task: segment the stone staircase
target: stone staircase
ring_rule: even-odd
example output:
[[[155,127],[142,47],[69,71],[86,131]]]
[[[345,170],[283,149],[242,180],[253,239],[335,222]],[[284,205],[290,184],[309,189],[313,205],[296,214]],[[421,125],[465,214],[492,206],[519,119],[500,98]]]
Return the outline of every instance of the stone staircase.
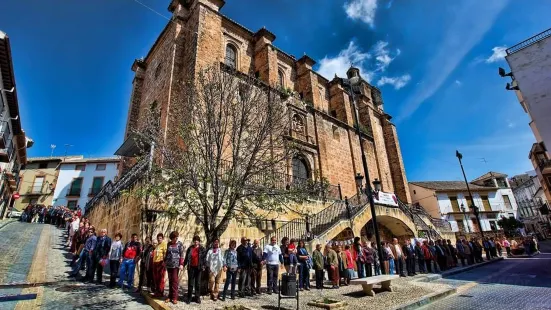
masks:
[[[262,246],[269,243],[271,237],[276,237],[278,244],[283,237],[287,237],[291,239],[306,239],[308,230],[308,227],[312,237],[323,233],[339,222],[344,219],[351,219],[367,205],[368,201],[366,195],[356,195],[352,197],[344,200],[336,200],[326,208],[310,217],[305,218],[295,219],[285,224],[274,231],[268,234],[260,240]]]
[[[361,196],[356,195],[350,198],[343,200],[336,200],[330,205],[321,211],[311,216],[305,218],[295,219],[287,223],[270,233],[260,240],[262,246],[269,243],[271,237],[275,237],[278,243],[283,237],[287,237],[291,239],[304,239],[308,240],[307,232],[310,231],[310,239],[314,239],[317,236],[323,235],[344,220],[348,220],[352,222],[356,216],[365,209],[369,207],[367,196],[362,194]],[[430,239],[442,239],[441,235],[435,228],[437,225],[433,223],[433,219],[424,209],[420,211],[398,200],[398,208],[412,220],[413,224],[417,227],[417,231],[426,231]],[[430,220],[431,226],[426,222]],[[423,217],[427,218],[424,221]]]

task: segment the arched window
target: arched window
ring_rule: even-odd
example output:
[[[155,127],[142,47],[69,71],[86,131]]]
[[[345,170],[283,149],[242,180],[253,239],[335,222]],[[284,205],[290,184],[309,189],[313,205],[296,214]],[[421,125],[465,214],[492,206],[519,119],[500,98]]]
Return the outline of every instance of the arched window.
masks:
[[[310,176],[308,165],[304,159],[305,158],[299,157],[298,156],[293,158],[292,163],[293,184],[294,183],[304,182],[311,177]]]
[[[226,47],[225,64],[230,67],[235,69],[237,65],[237,51],[236,47],[230,44],[227,44]]]
[[[282,70],[280,70],[282,69],[278,70],[278,86],[281,88],[285,87],[284,80],[284,74]]]

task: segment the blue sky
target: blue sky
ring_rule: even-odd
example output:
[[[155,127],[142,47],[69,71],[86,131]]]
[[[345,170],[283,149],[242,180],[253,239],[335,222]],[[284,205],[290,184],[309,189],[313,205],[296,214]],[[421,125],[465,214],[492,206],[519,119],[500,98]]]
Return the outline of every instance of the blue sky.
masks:
[[[264,26],[277,35],[275,45],[298,57],[306,53],[318,61],[316,70],[330,78],[336,73],[342,75],[352,62],[361,68],[364,77],[382,89],[386,111],[394,117],[409,180],[461,180],[461,173],[454,155],[457,148],[463,153],[467,175],[471,180],[491,169],[512,175],[532,169],[527,154],[534,139],[528,125],[528,120],[513,93],[503,89],[507,81],[497,75],[497,67],[509,68],[503,59],[503,47],[511,46],[550,27],[551,2],[544,0],[516,1],[510,0],[415,1],[391,0],[301,0],[258,1],[229,0],[221,12],[254,31]],[[133,60],[145,55],[166,23],[165,19],[133,0],[68,1],[64,0],[30,1],[10,0],[3,4],[0,13],[0,29],[10,35],[18,90],[22,123],[27,134],[37,142],[29,151],[30,156],[49,156],[51,143],[57,145],[54,154],[63,156],[66,144],[72,145],[67,153],[89,156],[111,156],[122,141],[133,75],[130,69]],[[168,0],[139,0],[162,15],[168,16]]]

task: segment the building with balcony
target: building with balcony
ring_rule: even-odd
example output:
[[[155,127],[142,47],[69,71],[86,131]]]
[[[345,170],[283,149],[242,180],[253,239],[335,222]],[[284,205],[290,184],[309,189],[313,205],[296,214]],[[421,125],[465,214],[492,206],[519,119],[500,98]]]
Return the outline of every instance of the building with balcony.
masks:
[[[489,172],[472,181],[469,185],[475,204],[479,211],[480,223],[478,222],[471,207],[471,199],[464,181],[439,181],[409,182],[409,186],[413,203],[423,208],[433,217],[448,220],[454,232],[463,232],[494,231],[499,229],[497,222],[501,217],[517,217],[517,204],[505,174],[494,172]]]
[[[530,177],[514,187],[513,192],[518,204],[519,218],[525,225],[526,232],[539,233],[546,238],[550,236],[549,232],[551,228],[551,219],[549,215],[550,211],[548,202],[545,195],[542,187],[537,176],[528,176]]]
[[[549,86],[551,82],[551,28],[542,32],[507,49],[505,58],[511,70],[510,76],[512,80],[510,90],[514,90],[522,108],[529,116],[530,120],[529,124],[536,140],[531,149],[528,156],[536,172],[547,201],[551,201],[551,158],[547,149],[551,143],[551,90]]]
[[[58,179],[59,165],[64,158],[62,157],[36,157],[34,158],[29,158],[26,165],[22,166],[20,176],[20,182],[18,191],[20,198],[16,200],[15,208],[18,210],[22,210],[30,204],[41,204],[47,206],[53,205],[54,190]]]
[[[13,61],[11,51],[10,39],[4,32],[0,31],[0,200],[0,219],[6,216],[13,207],[17,198],[16,190],[19,186],[20,180],[19,175],[21,166],[26,164],[27,160],[27,148],[32,146],[33,141],[27,138],[21,124],[21,118],[19,112],[19,108]]]
[[[57,182],[53,196],[53,206],[66,206],[72,209],[79,207],[83,209],[88,201],[97,194],[107,181],[116,181],[118,170],[119,160],[117,157],[97,158],[85,158],[82,156],[75,156],[59,161]]]

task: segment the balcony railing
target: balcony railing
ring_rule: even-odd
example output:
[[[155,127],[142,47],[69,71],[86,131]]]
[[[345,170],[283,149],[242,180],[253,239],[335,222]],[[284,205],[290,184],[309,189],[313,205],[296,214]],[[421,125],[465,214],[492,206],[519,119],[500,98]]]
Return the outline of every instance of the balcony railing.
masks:
[[[67,192],[66,196],[75,196],[79,197],[81,194],[81,188],[71,188],[67,190]]]
[[[547,168],[551,167],[551,160],[549,159],[544,159],[539,162],[539,167],[542,172],[545,168]]]
[[[98,194],[101,190],[101,187],[93,187],[89,189],[89,191],[88,196],[94,196]]]
[[[0,162],[2,162],[7,163],[11,161],[14,149],[12,141],[8,141],[8,143],[7,147],[0,149]]]
[[[534,44],[546,38],[551,36],[551,29],[548,29],[526,40],[511,47],[506,50],[507,55],[510,55],[516,52]]]
[[[45,190],[44,186],[29,186],[27,189],[26,194],[29,195],[39,195],[46,194],[46,190]]]
[[[5,120],[4,122],[0,122],[0,127],[1,125],[0,131],[1,129],[2,133],[0,137],[0,149],[2,149],[6,148],[9,144],[9,137],[10,135],[8,123]]]

